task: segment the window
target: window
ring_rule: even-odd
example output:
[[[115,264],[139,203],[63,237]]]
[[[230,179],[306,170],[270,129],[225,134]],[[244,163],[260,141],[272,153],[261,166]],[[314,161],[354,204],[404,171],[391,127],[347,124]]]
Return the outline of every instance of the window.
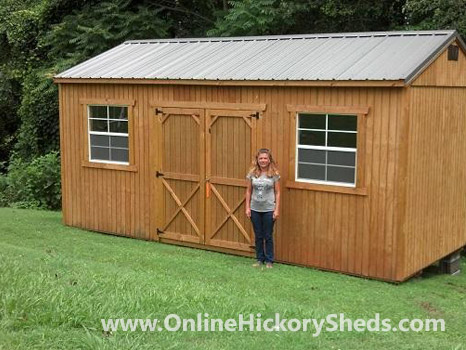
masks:
[[[129,164],[129,156],[128,117],[128,107],[115,105],[88,105],[88,120],[89,142],[89,160],[93,162],[111,163],[118,164]]]
[[[295,173],[296,181],[350,187],[356,187],[357,156],[358,116],[356,115],[321,113],[297,113],[296,144],[296,166]]]

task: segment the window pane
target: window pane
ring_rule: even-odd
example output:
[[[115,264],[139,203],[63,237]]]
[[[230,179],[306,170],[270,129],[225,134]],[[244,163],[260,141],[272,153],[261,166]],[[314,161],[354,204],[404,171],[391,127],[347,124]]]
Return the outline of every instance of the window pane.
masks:
[[[303,149],[299,149],[298,152],[298,161],[301,162],[305,162],[316,163],[325,164],[326,162],[326,151],[316,150]]]
[[[97,120],[91,119],[89,120],[90,126],[90,130],[93,131],[104,132],[108,132],[108,129],[107,120]]]
[[[127,107],[120,107],[110,106],[109,109],[109,118],[112,119],[123,119],[127,120],[128,119],[127,112]]]
[[[110,145],[110,138],[109,136],[101,135],[91,135],[90,138],[91,146],[98,146],[109,147]]]
[[[357,131],[357,117],[355,116],[341,115],[329,115],[328,128],[330,130],[338,130],[353,131]]]
[[[327,180],[330,181],[349,183],[354,184],[355,182],[355,168],[347,168],[331,166],[327,166]]]
[[[325,146],[325,132],[315,131],[306,131],[300,130],[299,133],[299,144],[304,145],[308,145]]]
[[[91,159],[98,160],[108,160],[110,159],[109,154],[109,150],[108,148],[92,147],[91,148]]]
[[[111,139],[111,147],[126,148],[127,150],[128,146],[128,138],[126,137],[120,137],[112,136]]]
[[[299,117],[299,128],[316,129],[325,129],[326,127],[326,115],[310,114],[300,114]]]
[[[116,149],[111,149],[111,160],[114,161],[124,162],[128,162],[128,150]]]
[[[128,122],[126,121],[109,121],[110,127],[110,132],[124,133],[128,133]]]
[[[339,165],[355,166],[355,164],[356,154],[352,152],[341,152],[329,151],[328,154],[328,164]]]
[[[304,164],[299,163],[298,166],[298,177],[301,178],[319,180],[325,180],[325,166],[314,165]]]
[[[329,132],[328,135],[328,146],[331,147],[337,147],[356,148],[357,143],[356,140],[357,134],[351,133],[339,133]]]
[[[89,106],[89,118],[102,118],[106,119],[107,117],[107,106]]]

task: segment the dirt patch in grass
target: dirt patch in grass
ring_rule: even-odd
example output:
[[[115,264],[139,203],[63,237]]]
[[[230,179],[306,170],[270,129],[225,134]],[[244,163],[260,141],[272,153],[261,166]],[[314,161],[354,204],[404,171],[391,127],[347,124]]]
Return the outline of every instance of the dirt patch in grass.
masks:
[[[456,291],[463,294],[466,294],[466,286],[457,285],[457,284],[451,282],[447,282],[445,283]]]
[[[442,315],[443,313],[442,311],[433,306],[430,302],[424,301],[420,303],[421,307],[426,310],[429,314],[436,315]]]

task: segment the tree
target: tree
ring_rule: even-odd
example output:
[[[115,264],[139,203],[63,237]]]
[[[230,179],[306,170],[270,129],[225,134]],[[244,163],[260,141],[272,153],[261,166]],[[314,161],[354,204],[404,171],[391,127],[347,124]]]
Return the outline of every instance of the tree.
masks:
[[[357,1],[345,0],[324,0],[320,8],[322,12],[321,20],[316,25],[318,30],[325,32],[352,32],[383,31],[392,30],[404,24],[404,17],[402,11],[405,0],[382,0],[378,1],[370,0],[361,0]]]
[[[144,3],[135,6],[131,0],[111,0],[95,4],[86,4],[81,11],[74,11],[63,18],[62,22],[52,26],[50,30],[45,34],[40,43],[43,47],[47,48],[49,59],[62,64],[65,59],[70,66],[78,62],[98,54],[129,39],[138,39],[161,38],[167,37],[171,24],[160,7]]]
[[[20,86],[13,80],[8,79],[0,72],[0,174],[6,170],[6,163],[12,150],[16,140],[15,135],[18,128],[19,124],[16,114],[19,107],[20,99]]]
[[[406,28],[409,29],[425,30],[430,29],[456,29],[462,37],[464,39],[466,39],[466,0],[407,0],[404,8],[404,12],[406,16],[407,23]]]
[[[310,23],[314,22],[317,18],[319,10],[318,6],[315,1],[305,1],[301,0],[297,1],[283,0],[233,0],[228,2],[230,8],[227,14],[223,17],[218,19],[214,28],[207,32],[209,36],[233,36],[252,35],[285,34],[293,32],[298,33],[304,31],[308,26],[303,19]]]
[[[361,31],[388,30],[396,28],[404,24],[402,11],[404,0],[363,0],[357,1],[341,0],[233,0],[229,1],[230,9],[226,16],[217,20],[215,28],[209,31],[208,35],[215,36],[260,35],[266,34],[315,33]]]

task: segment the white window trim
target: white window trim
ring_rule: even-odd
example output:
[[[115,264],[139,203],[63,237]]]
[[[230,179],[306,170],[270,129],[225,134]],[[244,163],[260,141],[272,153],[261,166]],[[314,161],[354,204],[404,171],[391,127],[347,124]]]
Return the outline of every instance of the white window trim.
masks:
[[[358,159],[358,148],[351,148],[327,146],[321,146],[299,145],[299,132],[300,130],[325,132],[325,142],[327,143],[328,132],[353,133],[357,135],[359,131],[328,130],[328,120],[329,114],[336,115],[346,115],[344,114],[332,113],[325,113],[326,119],[326,126],[325,130],[321,129],[315,129],[299,128],[299,120],[300,114],[318,114],[322,115],[324,113],[316,113],[296,112],[296,130],[295,161],[295,181],[300,182],[323,185],[356,188],[357,183]],[[330,151],[349,152],[355,153],[355,166],[340,166],[343,167],[354,168],[355,171],[354,176],[354,183],[339,182],[331,181],[302,178],[298,177],[298,165],[300,164],[298,156],[299,152],[299,149],[306,149]],[[328,164],[325,164],[325,173],[327,178],[327,170]],[[359,117],[357,114],[345,114],[352,116]]]
[[[124,162],[108,160],[92,159],[91,135],[119,136],[128,138],[128,148],[114,147],[102,147],[100,148],[119,149],[123,149],[128,150],[128,159],[129,157],[129,107],[131,107],[127,105],[111,104],[87,104],[87,115],[88,137],[88,161],[91,163],[114,164],[121,165],[130,165],[129,160],[128,162]],[[118,121],[126,121],[128,124],[128,133],[103,132],[91,131],[90,128],[90,120],[95,120]],[[123,107],[127,108],[127,116],[128,116],[126,120],[110,118],[90,118],[90,107],[96,106],[103,106],[107,107],[107,115],[109,115],[109,107]],[[92,146],[95,147],[100,147],[98,146]]]

